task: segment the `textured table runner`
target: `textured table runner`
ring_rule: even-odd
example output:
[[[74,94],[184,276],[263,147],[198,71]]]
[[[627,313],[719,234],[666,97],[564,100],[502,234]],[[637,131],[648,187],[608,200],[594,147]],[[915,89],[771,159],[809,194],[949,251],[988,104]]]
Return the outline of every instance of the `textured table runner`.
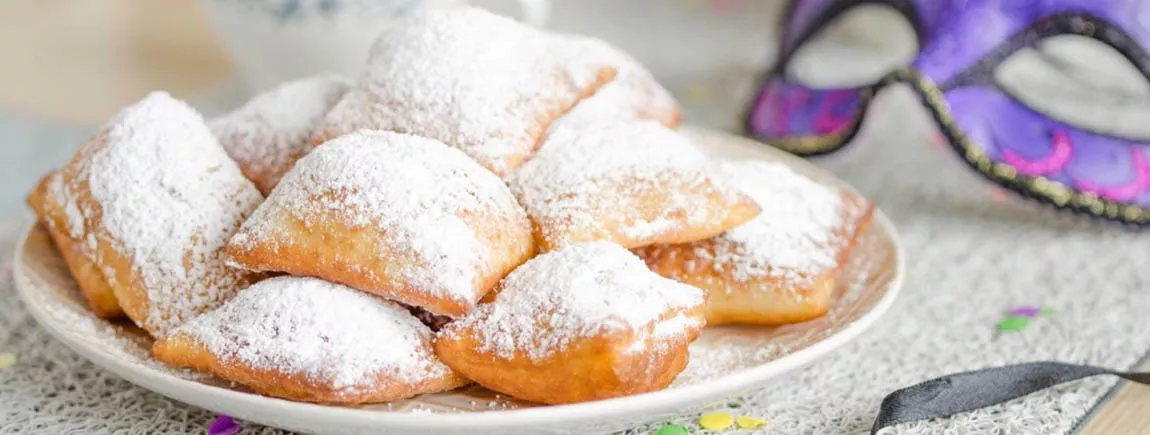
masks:
[[[1150,231],[1141,233],[1060,214],[1016,200],[1001,200],[935,142],[933,131],[909,95],[895,92],[882,96],[849,161],[833,169],[879,204],[898,226],[907,252],[908,278],[903,292],[887,315],[855,341],[814,364],[775,381],[757,392],[734,398],[713,409],[766,418],[771,424],[755,433],[861,434],[868,431],[883,396],[892,390],[948,373],[1025,361],[1054,360],[1125,369],[1133,368],[1150,348],[1150,323],[1144,321],[1144,308],[1150,306]],[[93,365],[54,340],[31,319],[18,300],[6,265],[0,280],[0,351],[14,354],[19,361],[0,372],[0,433],[58,434],[63,433],[204,433],[215,416],[141,389]],[[1116,383],[1114,378],[1102,377],[1075,382],[997,406],[941,420],[903,424],[883,433],[1008,433],[1060,434],[1072,431]],[[1036,319],[1022,331],[1001,333],[995,328],[1013,306],[1036,305],[1054,309],[1054,315]],[[0,263],[8,264],[15,239],[28,216],[10,213],[0,220]],[[696,413],[669,420],[697,430]],[[282,433],[259,425],[245,424],[243,433]],[[37,146],[74,139],[70,133],[41,139]],[[49,152],[49,164],[61,164],[69,152]],[[0,172],[31,163],[4,163]],[[645,434],[658,425],[633,430]],[[23,192],[2,192],[17,199]]]

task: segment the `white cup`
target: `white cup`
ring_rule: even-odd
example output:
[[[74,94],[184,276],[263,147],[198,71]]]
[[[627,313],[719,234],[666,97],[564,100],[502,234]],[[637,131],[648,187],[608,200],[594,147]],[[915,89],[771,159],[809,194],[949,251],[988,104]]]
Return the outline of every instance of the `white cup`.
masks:
[[[267,89],[285,81],[316,74],[333,72],[355,77],[364,63],[369,48],[378,35],[390,25],[418,10],[454,6],[469,2],[465,0],[201,0],[211,19],[214,30],[232,56],[242,87],[250,93]],[[532,25],[543,26],[550,8],[550,0],[516,0],[522,11],[522,19]]]

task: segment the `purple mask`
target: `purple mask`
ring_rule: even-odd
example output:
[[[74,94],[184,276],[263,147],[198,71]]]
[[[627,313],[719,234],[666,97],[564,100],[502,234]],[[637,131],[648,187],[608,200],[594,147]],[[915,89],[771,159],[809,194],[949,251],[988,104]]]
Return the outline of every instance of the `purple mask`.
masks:
[[[1026,196],[1055,206],[1101,218],[1141,225],[1150,225],[1150,140],[1126,138],[1051,118],[1024,104],[994,82],[993,72],[1012,54],[1053,36],[1071,34],[1092,38],[1114,48],[1150,80],[1150,24],[1139,23],[1139,16],[1150,12],[1150,5],[1141,0],[793,0],[784,28],[778,64],[770,71],[749,112],[746,125],[752,135],[796,154],[810,156],[832,153],[844,147],[857,132],[867,108],[876,93],[891,83],[910,84],[962,160],[990,181]],[[874,84],[847,88],[817,89],[799,84],[785,72],[797,50],[833,20],[859,4],[883,4],[898,10],[912,24],[919,41],[920,52],[908,67],[896,69]]]

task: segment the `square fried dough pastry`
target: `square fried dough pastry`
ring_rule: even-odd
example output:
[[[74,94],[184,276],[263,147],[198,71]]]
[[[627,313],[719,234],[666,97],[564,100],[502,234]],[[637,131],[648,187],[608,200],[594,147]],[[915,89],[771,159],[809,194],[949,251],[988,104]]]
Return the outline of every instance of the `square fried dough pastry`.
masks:
[[[326,114],[350,88],[350,81],[337,75],[321,75],[289,82],[254,97],[242,106],[222,116],[209,120],[208,125],[226,151],[239,165],[245,176],[252,180],[264,195],[269,194],[282,176],[302,157],[314,147],[311,136],[313,131]]]
[[[483,166],[503,177],[531,155],[551,122],[614,77],[615,71],[598,52],[601,47],[590,39],[552,34],[474,7],[456,7],[418,13],[383,33],[373,46],[366,69],[346,98],[340,101],[317,130],[316,140],[321,142],[358,129],[375,129],[402,132],[435,139],[465,152]]]
[[[652,120],[671,128],[678,127],[682,117],[682,109],[671,93],[658,83],[648,70],[629,55],[607,43],[595,41],[597,45],[594,51],[616,69],[616,77],[601,87],[592,95],[582,100],[550,126],[551,132],[563,126],[574,127],[593,122],[608,120]]]
[[[87,247],[82,227],[70,225],[62,204],[57,200],[62,184],[61,178],[56,171],[45,176],[27,198],[27,202],[37,216],[38,221],[47,232],[60,253],[90,309],[98,317],[111,320],[122,318],[124,313],[116,299],[112,288],[103,277],[94,257],[95,253]]]
[[[228,239],[262,200],[262,196],[220,146],[196,110],[162,92],[153,92],[136,104],[122,110],[58,172],[59,180],[48,183],[48,209],[59,209],[57,228],[82,245],[83,256],[97,265],[123,311],[140,327],[157,337],[197,315],[223,303],[255,278],[250,273],[226,267],[223,249]]]
[[[528,220],[503,181],[459,151],[434,140],[405,134],[364,130],[329,141],[299,161],[229,243],[228,252],[236,264],[253,270],[286,272],[293,275],[319,277],[447,316],[462,316],[508,272],[535,253]]]
[[[576,243],[601,240],[611,241],[630,248],[659,243],[682,243],[706,239],[749,220],[758,214],[759,208],[752,199],[715,174],[708,158],[685,137],[653,121],[603,121],[570,128],[561,128],[551,134],[539,152],[507,180],[531,219],[536,240],[544,251]]]
[[[525,400],[550,404],[581,402],[635,394],[666,388],[688,363],[688,344],[696,339],[703,324],[703,291],[650,273],[641,260],[619,245],[603,241],[570,246],[536,257],[512,272],[501,283],[493,302],[482,304],[467,316],[450,323],[437,335],[435,346],[438,355],[453,369],[487,388]]]
[[[439,360],[431,349],[432,332],[403,308],[378,298],[343,286],[312,278],[276,277],[255,284],[221,307],[187,323],[153,345],[152,352],[157,359],[174,366],[191,368],[248,386],[260,394],[292,400],[331,404],[354,404],[387,402],[420,394],[449,390],[468,383]]]
[[[760,161],[728,162],[722,167],[733,182],[750,194],[762,206],[762,213],[753,220],[712,239],[687,244],[650,246],[636,251],[656,273],[708,291],[707,322],[711,325],[735,323],[773,325],[805,321],[825,314],[835,287],[837,276],[842,269],[850,251],[870,222],[873,206],[858,194],[816,183],[780,164]]]

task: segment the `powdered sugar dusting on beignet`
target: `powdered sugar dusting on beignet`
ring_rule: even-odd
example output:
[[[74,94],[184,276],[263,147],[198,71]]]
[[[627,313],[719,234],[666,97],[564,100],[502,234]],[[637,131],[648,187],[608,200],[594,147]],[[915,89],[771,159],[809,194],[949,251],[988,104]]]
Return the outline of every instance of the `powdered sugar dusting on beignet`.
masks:
[[[648,71],[632,57],[606,42],[598,41],[590,41],[595,46],[595,55],[602,56],[605,62],[615,67],[617,72],[614,79],[600,88],[592,95],[582,100],[570,110],[552,124],[549,130],[554,131],[562,126],[573,127],[606,120],[654,120],[671,127],[677,124],[681,116],[681,108],[670,92],[660,85]]]
[[[758,217],[715,238],[712,251],[700,250],[696,253],[709,258],[715,267],[731,271],[731,278],[737,281],[746,281],[763,277],[782,277],[794,279],[816,275],[837,266],[840,237],[835,231],[844,221],[842,196],[838,190],[818,183],[794,172],[782,164],[760,161],[724,162],[722,169],[732,183],[752,197],[763,209]]]
[[[585,38],[551,34],[477,8],[458,7],[420,12],[383,33],[372,48],[367,66],[354,89],[332,111],[317,132],[318,139],[325,139],[361,128],[397,131],[433,138],[464,151],[482,165],[501,175],[507,173],[529,155],[548,124],[597,87],[604,71],[611,73],[611,67],[594,54],[596,47]]]
[[[534,360],[544,359],[562,351],[577,340],[620,331],[646,332],[660,339],[702,326],[678,313],[703,305],[703,293],[699,289],[661,277],[647,269],[643,261],[619,245],[607,242],[594,242],[570,246],[538,256],[511,272],[501,283],[501,290],[492,303],[480,305],[468,316],[447,325],[441,333],[452,334],[471,329],[479,343],[479,350],[507,359],[523,354]]]
[[[54,183],[50,190],[69,216],[71,234],[88,233],[83,239],[88,252],[96,252],[98,241],[107,242],[131,264],[131,272],[145,289],[147,313],[128,312],[135,322],[157,336],[206,310],[220,305],[248,283],[247,273],[226,267],[222,248],[247,215],[259,204],[263,197],[227,155],[194,109],[163,92],[153,92],[136,104],[121,111],[87,147],[61,173],[63,183]],[[108,282],[120,292],[137,282],[118,282],[107,258],[96,258]],[[82,202],[80,193],[86,185],[93,203]],[[84,220],[99,227],[85,229]]]
[[[489,251],[463,217],[468,214],[494,211],[511,215],[508,220],[525,221],[525,216],[502,180],[478,165],[461,152],[434,140],[405,134],[366,130],[339,137],[322,145],[303,159],[284,177],[268,199],[243,226],[231,243],[242,246],[274,240],[290,243],[293,238],[279,223],[277,215],[284,212],[312,227],[320,226],[326,218],[339,220],[353,230],[367,228],[376,230],[386,245],[415,256],[410,264],[398,264],[394,271],[361,270],[363,274],[387,273],[410,286],[412,290],[455,300],[473,300],[476,277],[486,273]]]
[[[618,223],[617,231],[630,238],[645,239],[686,226],[702,223],[710,198],[693,190],[705,185],[737,202],[738,191],[713,175],[708,158],[685,137],[655,122],[649,121],[600,121],[562,128],[553,132],[538,153],[509,178],[509,185],[547,240],[560,239],[570,232],[589,231],[605,234],[609,232],[602,217],[621,207],[630,207],[630,200],[666,195],[667,199],[651,219]]]
[[[412,384],[448,375],[451,371],[433,355],[430,345],[432,332],[404,309],[392,303],[343,286],[312,278],[278,277],[255,284],[224,305],[178,328],[175,332],[188,335],[225,363],[242,364],[256,369],[271,370],[288,375],[301,375],[337,390],[354,390],[373,387],[381,376]]]
[[[314,147],[311,136],[312,132],[326,114],[350,88],[350,81],[338,75],[321,75],[289,82],[254,97],[240,108],[209,121],[209,126],[230,156],[239,163],[245,175],[252,179],[266,195],[294,163]]]

